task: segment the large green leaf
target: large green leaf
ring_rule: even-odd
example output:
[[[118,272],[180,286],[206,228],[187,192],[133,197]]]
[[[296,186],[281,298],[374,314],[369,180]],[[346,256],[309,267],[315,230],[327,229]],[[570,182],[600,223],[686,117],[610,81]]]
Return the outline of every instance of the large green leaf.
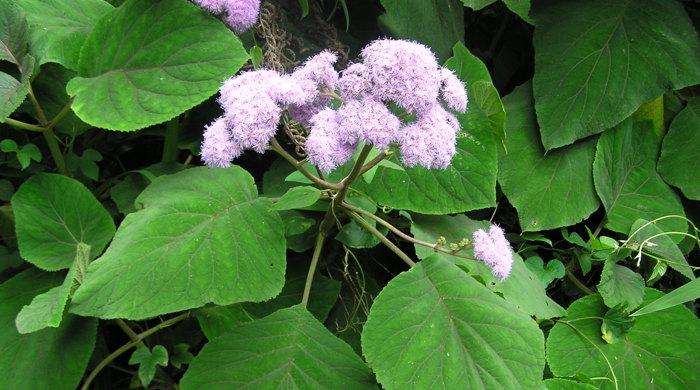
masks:
[[[76,97],[72,108],[82,120],[95,126],[115,130],[134,130],[166,121],[195,106],[215,93],[223,80],[236,72],[248,58],[247,53],[233,33],[205,11],[184,0],[160,0],[154,1],[128,0],[121,7],[105,15],[96,25],[85,41],[78,66],[78,76],[67,84],[68,93]]]
[[[694,273],[684,255],[678,246],[673,240],[672,236],[664,233],[656,224],[643,219],[639,219],[632,224],[628,237],[629,245],[635,247],[640,251],[644,250],[656,256],[660,256],[662,261],[689,279],[695,279]],[[651,258],[640,253],[639,255],[643,261],[650,261]]]
[[[288,267],[285,277],[285,284],[280,294],[273,299],[265,302],[254,303],[248,302],[225,306],[210,307],[198,310],[195,314],[205,336],[210,340],[222,334],[233,330],[243,323],[259,319],[271,314],[277,310],[293,306],[301,302],[307,276],[308,264],[304,267],[300,265],[293,267]],[[307,306],[308,311],[321,321],[325,320],[337,299],[341,287],[339,282],[317,274],[314,278]]]
[[[548,390],[596,390],[596,387],[586,383],[577,382],[572,380],[565,379],[559,378],[551,378],[544,381],[545,389]]]
[[[532,13],[536,26],[534,35],[535,59],[534,92],[538,118],[545,150],[563,146],[616,125],[637,110],[643,104],[670,90],[700,83],[700,44],[696,31],[679,1],[657,0],[619,1],[596,0],[586,1],[535,1]]]
[[[55,62],[59,63],[70,69],[77,70],[80,50],[84,41],[98,20],[114,8],[104,0],[15,0],[25,10],[30,27],[29,35],[31,52],[37,59],[38,63]]]
[[[621,304],[627,310],[635,310],[643,301],[645,287],[644,280],[641,275],[622,265],[618,264],[611,259],[607,259],[602,271],[600,281],[597,287],[606,305],[611,308]]]
[[[661,178],[656,170],[656,163],[658,147],[657,139],[652,130],[643,123],[626,120],[615,128],[603,133],[598,140],[593,170],[595,189],[607,212],[605,227],[611,230],[627,234],[634,222],[638,219],[651,220],[668,215],[677,215],[684,216],[684,210],[679,198],[674,192]],[[657,222],[657,226],[664,231],[687,231],[687,224],[681,219],[669,218]]]
[[[451,165],[445,170],[429,170],[421,167],[407,168],[403,171],[393,169],[379,168],[371,184],[367,186],[367,191],[373,199],[386,206],[430,214],[456,213],[495,206],[495,187],[497,164],[496,138],[503,134],[505,115],[501,102],[483,63],[468,52],[462,43],[454,46],[454,58],[448,60],[447,65],[456,71],[457,75],[464,81],[469,92],[468,113],[457,115],[463,130],[458,135],[456,150],[457,154],[453,157]]]
[[[530,8],[530,0],[503,0],[503,2],[509,9],[520,17],[528,23],[533,24],[528,15]],[[461,0],[464,5],[471,8],[475,10],[480,10],[496,2],[496,0]]]
[[[457,0],[381,0],[381,4],[387,12],[379,17],[379,22],[390,35],[396,38],[410,39],[418,41],[430,47],[442,62],[449,56],[452,46],[456,43],[464,40],[464,6]]]
[[[688,106],[679,113],[674,119],[667,134],[664,139],[658,164],[658,170],[666,182],[679,188],[687,198],[700,200],[700,151],[700,97],[693,97],[688,99]]]
[[[415,247],[418,258],[423,259],[432,256],[436,256],[467,269],[472,276],[477,277],[490,289],[503,297],[526,313],[541,319],[547,318],[560,317],[566,314],[565,310],[546,295],[546,291],[535,274],[527,268],[519,255],[514,254],[514,261],[511,273],[504,282],[500,282],[492,273],[490,267],[481,261],[464,259],[441,253],[436,254],[432,248],[416,245]],[[488,230],[490,223],[474,221],[463,215],[445,216],[413,215],[413,222],[411,226],[411,233],[418,239],[428,242],[436,242],[440,236],[445,237],[448,243],[457,243],[464,238],[472,240],[473,232],[479,229]],[[473,250],[462,250],[459,254],[473,257]]]
[[[245,301],[262,301],[274,297],[282,289],[286,264],[285,253],[284,226],[270,200],[258,197],[253,178],[239,166],[233,166],[227,169],[193,168],[174,174],[159,177],[140,194],[135,203],[143,205],[143,209],[128,215],[123,221],[106,253],[91,264],[85,282],[75,293],[71,308],[74,313],[104,318],[119,318],[141,319],[161,314],[198,307],[210,302],[221,305]]]
[[[11,200],[16,220],[16,230],[20,252],[23,258],[41,268],[53,271],[68,268],[74,263],[78,244],[83,243],[91,246],[91,258],[98,256],[113,236],[115,229],[113,220],[105,209],[85,186],[77,181],[61,175],[53,174],[36,174],[22,184]]]
[[[376,374],[379,381],[387,390],[398,389],[531,389],[540,387],[544,365],[543,336],[536,323],[527,315],[496,295],[451,263],[439,257],[429,257],[395,278],[386,286],[375,300],[362,334],[362,348],[368,363]]]
[[[371,389],[376,387],[369,369],[347,344],[336,338],[301,305],[280,310],[262,319],[239,326],[233,330],[209,342],[192,362],[181,382],[181,390],[210,389],[238,389],[247,388],[272,389]]]
[[[16,65],[20,72],[20,81],[8,73],[0,72],[0,121],[4,121],[23,101],[29,89],[29,78],[33,72],[34,62],[33,58],[27,55],[27,41],[28,25],[24,14],[20,8],[8,0],[0,0],[0,60],[9,61]]]
[[[577,300],[568,309],[569,316],[557,323],[552,329],[547,340],[547,361],[554,376],[573,376],[580,374],[593,380],[595,385],[601,390],[624,389],[659,389],[692,390],[700,388],[700,356],[697,352],[700,348],[700,321],[686,308],[679,306],[639,317],[627,335],[614,344],[607,344],[601,337],[602,318],[608,309],[599,295],[592,295]],[[656,290],[647,289],[644,302],[648,303],[664,295]]]
[[[652,313],[690,301],[700,298],[700,279],[696,279],[692,281],[649,303],[630,315],[631,317],[644,315]]]
[[[592,166],[595,153],[595,140],[591,139],[579,142],[574,145],[546,153],[541,144],[536,122],[531,87],[529,83],[518,88],[503,100],[508,113],[506,151],[500,152],[498,178],[500,186],[509,201],[517,210],[522,231],[546,230],[576,224],[589,216],[600,206],[593,184]]]
[[[74,390],[79,384],[93,350],[95,342],[97,323],[95,319],[79,317],[67,314],[58,328],[48,328],[34,333],[22,335],[18,333],[15,324],[15,317],[23,306],[29,304],[34,297],[61,283],[63,275],[56,273],[47,273],[33,268],[16,276],[0,286],[0,367],[5,368],[5,375],[0,376],[0,389]]]

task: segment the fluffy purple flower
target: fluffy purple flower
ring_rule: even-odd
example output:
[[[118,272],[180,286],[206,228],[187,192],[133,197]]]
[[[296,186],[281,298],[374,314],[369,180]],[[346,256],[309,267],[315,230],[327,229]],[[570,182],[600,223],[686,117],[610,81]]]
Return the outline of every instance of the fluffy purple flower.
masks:
[[[434,55],[429,48],[419,43],[405,40],[381,39],[373,42],[362,50],[363,59],[374,87],[373,94],[381,100],[391,100],[411,113],[420,113],[431,107],[438,98],[441,84],[441,79],[437,62]]]
[[[225,110],[237,100],[243,99],[247,96],[258,95],[270,95],[270,91],[274,92],[274,88],[282,82],[282,76],[274,70],[260,69],[259,70],[244,72],[239,75],[226,80],[220,89],[220,94],[219,103]]]
[[[226,11],[226,24],[237,33],[242,33],[251,27],[256,23],[259,12],[260,4],[260,0],[229,0],[225,2],[223,9]]]
[[[357,143],[354,144],[345,142],[339,137],[339,124],[337,111],[327,108],[314,115],[311,121],[312,125],[310,133],[305,142],[305,146],[309,162],[313,164],[323,171],[328,172],[351,159],[357,148]]]
[[[343,98],[346,99],[360,98],[370,93],[372,86],[367,67],[362,63],[356,63],[349,66],[343,71],[338,83],[338,87]]]
[[[466,112],[468,100],[466,91],[463,83],[453,72],[443,67],[440,71],[442,89],[441,90],[441,97],[449,107],[461,113]]]
[[[476,230],[473,235],[474,243],[474,254],[476,258],[485,262],[492,270],[493,275],[499,278],[500,281],[504,281],[511,271],[513,259],[509,244],[505,237],[502,229],[496,225],[491,225],[488,235],[483,229]]]
[[[212,167],[226,167],[230,166],[232,160],[239,156],[242,152],[240,145],[232,140],[230,131],[227,128],[227,124],[223,118],[219,118],[205,128],[204,137],[201,147],[201,157],[205,164]]]
[[[347,142],[354,142],[358,139],[368,144],[374,145],[378,149],[383,150],[388,148],[391,142],[396,140],[401,123],[399,119],[382,103],[369,97],[366,97],[361,100],[351,100],[343,105],[338,111],[340,127],[340,136]]]
[[[456,133],[459,129],[459,121],[437,103],[431,109],[420,115],[417,121],[404,127],[399,134],[398,140],[402,163],[409,167],[419,165],[429,169],[437,168],[446,170],[456,152]]]
[[[227,3],[227,0],[193,0],[194,3],[200,7],[205,9],[212,13],[221,13],[223,9],[225,3]]]
[[[232,139],[242,148],[251,148],[260,153],[264,153],[269,144],[269,140],[275,135],[281,114],[281,109],[269,96],[262,94],[248,96],[243,96],[227,107],[224,115],[230,126]]]
[[[338,73],[334,68],[333,65],[337,60],[338,58],[337,54],[329,50],[325,50],[320,53],[306,60],[303,66],[299,67],[292,73],[292,77],[296,79],[305,79],[313,81],[316,85],[322,89],[328,88],[332,90],[336,87],[339,78]]]

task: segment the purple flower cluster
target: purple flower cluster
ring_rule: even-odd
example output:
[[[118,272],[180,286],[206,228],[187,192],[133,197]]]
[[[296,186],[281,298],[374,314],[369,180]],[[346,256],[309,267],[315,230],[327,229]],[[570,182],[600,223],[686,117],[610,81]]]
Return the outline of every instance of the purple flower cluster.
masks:
[[[326,51],[312,57],[290,75],[282,75],[269,69],[247,72],[226,81],[221,89],[220,103],[225,114],[207,128],[202,146],[202,157],[209,166],[226,166],[247,147],[262,153],[267,148],[270,138],[275,134],[282,110],[286,108],[291,118],[311,129],[306,141],[308,161],[327,172],[351,159],[360,142],[384,150],[393,145],[397,145],[404,165],[446,169],[455,153],[456,135],[461,128],[457,118],[443,107],[442,103],[459,112],[466,112],[467,96],[463,83],[450,71],[439,66],[433,54],[427,47],[415,42],[402,40],[382,39],[373,42],[362,51],[363,62],[350,65],[340,76],[333,66],[337,59],[337,54]],[[392,103],[405,111],[400,117],[412,119],[404,122],[388,108]],[[328,108],[337,90],[343,104],[337,109]]]
[[[237,33],[242,33],[254,25],[257,20],[261,1],[259,0],[192,0],[195,4],[215,14],[225,13],[226,24]]]
[[[504,235],[504,231],[496,225],[491,225],[490,229],[488,233],[481,229],[475,231],[473,235],[474,243],[474,254],[476,258],[483,261],[491,267],[493,275],[499,278],[500,281],[505,280],[511,271],[513,260],[510,245]]]

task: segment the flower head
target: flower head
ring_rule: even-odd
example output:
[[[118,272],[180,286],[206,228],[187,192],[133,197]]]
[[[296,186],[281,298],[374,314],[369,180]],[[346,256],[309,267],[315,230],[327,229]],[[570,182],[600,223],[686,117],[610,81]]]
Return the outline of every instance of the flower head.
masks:
[[[429,169],[437,168],[446,170],[456,152],[456,133],[459,129],[459,123],[455,117],[439,105],[435,105],[420,116],[417,121],[404,127],[399,133],[398,140],[402,163],[409,167],[419,165]]]
[[[368,144],[374,145],[378,149],[383,150],[388,148],[390,143],[394,141],[397,137],[401,123],[397,116],[390,112],[388,108],[382,103],[370,97],[366,97],[361,100],[351,100],[342,106],[338,111],[340,119],[340,127],[341,137],[347,142],[354,142],[358,139]]]
[[[200,7],[205,9],[213,13],[218,13],[222,12],[224,5],[228,0],[193,0],[194,3]]]
[[[328,172],[350,160],[357,148],[357,143],[352,143],[344,142],[340,137],[338,116],[336,111],[326,107],[311,118],[312,127],[311,132],[306,140],[305,146],[309,162],[315,165],[324,172]]]
[[[453,72],[448,69],[444,68],[440,70],[441,82],[442,87],[441,90],[441,97],[450,108],[461,113],[466,112],[468,100],[466,91],[462,82]]]
[[[230,166],[232,160],[239,156],[242,152],[240,145],[232,140],[230,131],[227,128],[226,122],[223,118],[219,118],[205,128],[204,137],[201,147],[201,158],[208,166],[225,167]]]
[[[497,277],[502,281],[509,275],[512,267],[513,259],[509,243],[505,238],[503,230],[496,225],[491,225],[490,229],[488,234],[482,228],[473,233],[474,243],[474,254],[476,258],[483,261],[491,267],[493,275]]]
[[[242,33],[254,25],[258,17],[260,5],[260,0],[227,0],[223,7],[226,13],[226,23],[231,29],[237,33]]]

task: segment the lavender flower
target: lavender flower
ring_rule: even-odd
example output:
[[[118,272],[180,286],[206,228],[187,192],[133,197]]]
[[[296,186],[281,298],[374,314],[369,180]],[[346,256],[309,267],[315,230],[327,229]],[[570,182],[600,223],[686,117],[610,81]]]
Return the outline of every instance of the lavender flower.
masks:
[[[444,109],[438,104],[434,104],[432,108],[420,115],[417,121],[404,127],[399,134],[398,141],[401,154],[401,162],[408,167],[419,165],[429,169],[437,168],[446,170],[456,152],[456,133],[459,129],[459,123],[455,117]]]
[[[195,4],[215,14],[226,13],[226,24],[237,33],[242,33],[254,25],[258,17],[261,0],[192,0]]]
[[[360,98],[370,93],[372,86],[367,67],[361,63],[356,63],[349,66],[343,71],[338,83],[341,95],[345,99],[353,99]]]
[[[474,254],[476,258],[483,261],[491,267],[493,275],[499,278],[500,281],[504,281],[510,273],[512,267],[513,259],[509,243],[505,238],[503,230],[496,225],[491,225],[488,235],[482,228],[473,233],[474,243]]]
[[[314,115],[311,121],[312,125],[311,132],[306,140],[305,146],[309,162],[315,165],[324,172],[328,172],[350,160],[357,148],[357,143],[348,143],[343,141],[340,137],[338,116],[337,112],[329,108],[327,108]]]
[[[362,50],[362,56],[370,78],[373,83],[373,94],[381,100],[391,100],[411,113],[419,113],[431,107],[438,98],[441,84],[441,79],[437,62],[433,53],[425,46],[416,42],[401,40],[381,39],[373,42]]]
[[[326,50],[306,60],[305,64],[298,68],[292,73],[292,77],[298,80],[310,80],[316,83],[316,87],[323,89],[328,89],[332,90],[336,87],[339,77],[333,66],[338,58],[337,54],[328,50]]]
[[[466,91],[463,83],[453,72],[443,67],[439,72],[441,77],[441,97],[447,104],[451,108],[461,113],[466,112],[468,100]]]
[[[201,156],[203,161],[209,166],[226,167],[230,166],[232,160],[239,156],[242,151],[240,145],[232,141],[231,135],[223,118],[219,118],[205,128],[204,139],[201,146]]]
[[[370,97],[366,97],[361,100],[351,100],[342,106],[338,111],[340,119],[340,137],[346,142],[354,142],[358,139],[368,144],[374,145],[378,149],[383,150],[388,148],[390,143],[394,141],[397,137],[401,123],[397,116],[392,114],[384,104]]]

